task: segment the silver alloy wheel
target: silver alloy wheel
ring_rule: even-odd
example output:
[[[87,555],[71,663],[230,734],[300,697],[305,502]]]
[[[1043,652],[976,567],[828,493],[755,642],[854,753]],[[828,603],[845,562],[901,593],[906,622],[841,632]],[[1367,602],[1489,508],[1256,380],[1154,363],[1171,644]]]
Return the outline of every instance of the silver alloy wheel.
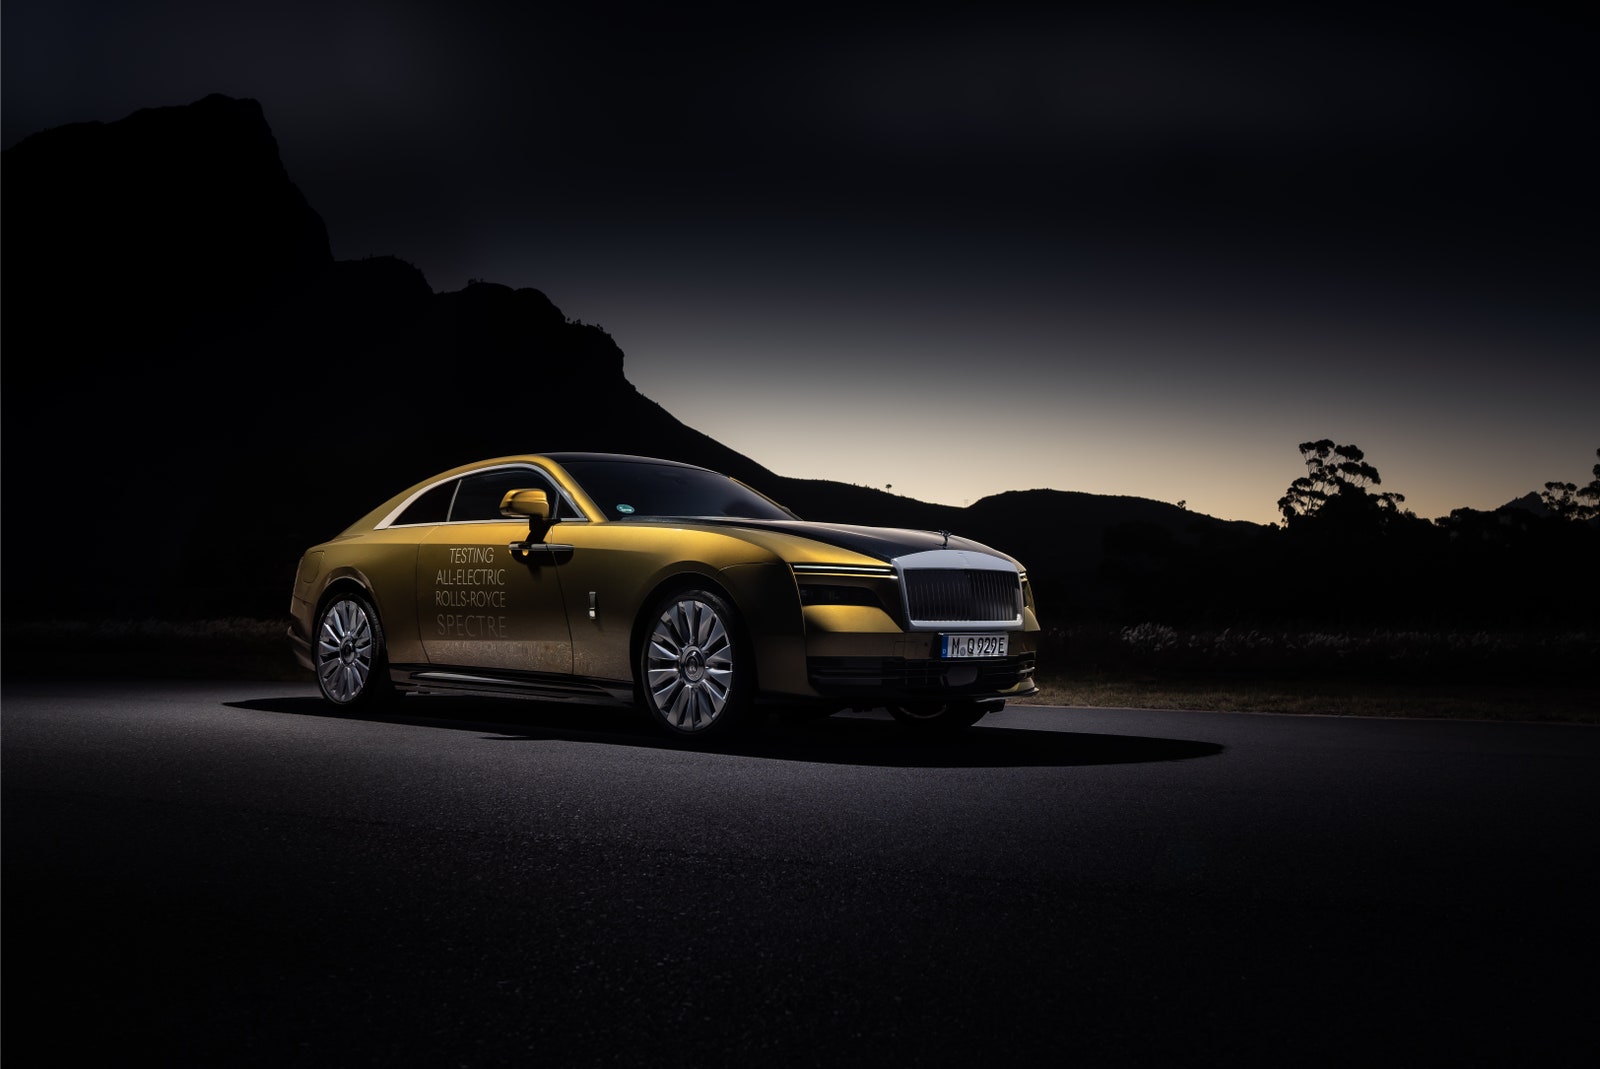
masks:
[[[359,699],[368,688],[376,654],[376,639],[373,622],[363,601],[350,596],[342,596],[326,608],[320,619],[316,653],[316,669],[319,685],[328,698],[338,704],[349,704]]]
[[[645,684],[654,708],[670,727],[682,732],[698,732],[710,727],[726,709],[734,681],[733,643],[726,623],[713,605],[690,594],[671,602],[654,623],[645,656]]]

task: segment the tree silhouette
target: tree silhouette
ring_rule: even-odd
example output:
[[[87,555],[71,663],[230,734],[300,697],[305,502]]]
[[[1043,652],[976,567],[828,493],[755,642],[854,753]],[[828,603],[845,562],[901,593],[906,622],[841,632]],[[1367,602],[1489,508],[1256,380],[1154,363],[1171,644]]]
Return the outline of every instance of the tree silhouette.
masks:
[[[1596,463],[1591,469],[1593,478],[1589,484],[1577,492],[1577,496],[1587,502],[1588,519],[1593,519],[1600,515],[1600,463]],[[1600,448],[1596,448],[1596,456],[1600,459]]]
[[[1364,452],[1356,445],[1338,445],[1327,438],[1299,444],[1299,449],[1307,468],[1307,475],[1295,479],[1277,505],[1289,525],[1321,515],[1348,517],[1369,515],[1375,518],[1405,514],[1401,508],[1404,496],[1394,492],[1370,493],[1368,487],[1381,485],[1381,478],[1376,468],[1366,461]]]
[[[1542,503],[1554,515],[1564,519],[1587,521],[1600,517],[1600,462],[1591,469],[1595,477],[1587,486],[1580,488],[1576,484],[1553,481],[1545,483],[1540,495]],[[1596,449],[1596,455],[1600,458],[1600,449]]]

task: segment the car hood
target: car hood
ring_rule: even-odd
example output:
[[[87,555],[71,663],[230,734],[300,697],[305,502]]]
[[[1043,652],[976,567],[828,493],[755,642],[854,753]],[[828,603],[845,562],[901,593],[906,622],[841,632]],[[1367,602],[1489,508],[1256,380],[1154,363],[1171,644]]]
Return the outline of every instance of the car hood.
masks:
[[[887,562],[895,558],[918,552],[945,549],[985,553],[1020,565],[1010,556],[974,540],[943,532],[853,525],[797,520],[769,520],[695,517],[693,522],[709,526],[774,532],[807,539]]]

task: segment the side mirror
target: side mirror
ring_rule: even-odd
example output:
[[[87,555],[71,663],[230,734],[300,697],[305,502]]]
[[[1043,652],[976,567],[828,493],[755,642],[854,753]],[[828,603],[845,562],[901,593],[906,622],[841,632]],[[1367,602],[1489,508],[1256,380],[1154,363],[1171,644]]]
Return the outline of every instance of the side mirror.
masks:
[[[500,511],[503,516],[510,518],[526,517],[532,526],[535,523],[548,523],[550,515],[550,506],[547,493],[543,490],[527,489],[507,491],[500,504]]]
[[[569,559],[574,547],[570,545],[555,545],[544,540],[551,523],[550,518],[551,508],[546,490],[520,489],[507,492],[500,502],[500,513],[507,518],[527,517],[529,527],[527,541],[508,543],[513,558],[534,567],[544,560],[543,554],[550,553],[550,563],[559,563],[565,559]]]

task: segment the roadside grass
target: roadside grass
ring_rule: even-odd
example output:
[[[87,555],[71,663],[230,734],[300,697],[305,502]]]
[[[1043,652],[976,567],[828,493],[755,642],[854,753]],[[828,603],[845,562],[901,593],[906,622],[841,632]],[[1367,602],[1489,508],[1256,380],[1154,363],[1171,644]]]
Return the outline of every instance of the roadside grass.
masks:
[[[1325,627],[1183,629],[1147,621],[1133,626],[1079,625],[1047,629],[1039,641],[1039,694],[1027,702],[1095,707],[1248,711],[1270,713],[1600,724],[1600,634],[1574,629],[1332,629]]]
[[[292,681],[310,678],[295,662],[287,637],[288,621],[237,618],[190,621],[132,620],[4,622],[0,673],[10,677],[255,679],[265,681]]]
[[[1332,680],[1271,680],[1123,679],[1104,677],[1076,679],[1040,678],[1038,694],[1012,704],[1108,708],[1246,712],[1353,717],[1372,717],[1562,723],[1600,725],[1600,697],[1591,689],[1572,687],[1486,685],[1473,687]]]
[[[1600,724],[1600,638],[1586,633],[1494,633],[1263,631],[1184,632],[1156,624],[1129,628],[1086,627],[1048,631],[1040,642],[1039,693],[1015,704],[1409,718]],[[294,662],[287,637],[288,620],[230,619],[195,621],[6,621],[1,630],[0,673],[8,677],[245,679],[311,683],[311,676]]]

